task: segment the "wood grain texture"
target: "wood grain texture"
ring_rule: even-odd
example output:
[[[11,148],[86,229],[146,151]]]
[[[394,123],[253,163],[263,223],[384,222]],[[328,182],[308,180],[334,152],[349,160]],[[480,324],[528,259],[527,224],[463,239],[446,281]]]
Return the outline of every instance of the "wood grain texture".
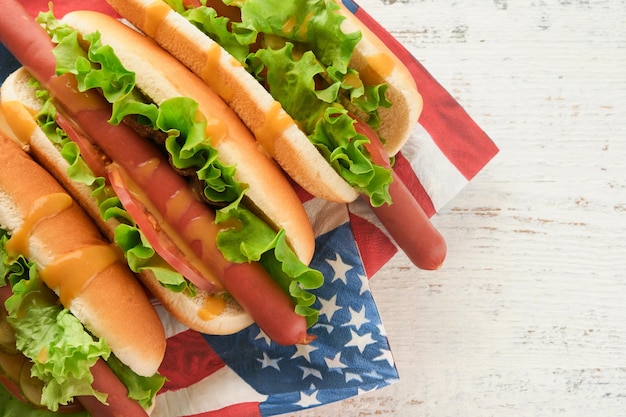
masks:
[[[433,219],[449,243],[449,256],[443,269],[435,273],[415,270],[401,253],[373,278],[371,285],[385,325],[400,375],[400,383],[356,398],[295,414],[301,417],[334,416],[472,416],[626,416],[626,80],[626,1],[537,0],[413,0],[384,3],[379,0],[362,0],[358,3],[402,42],[454,96],[500,147],[501,152],[470,184]]]

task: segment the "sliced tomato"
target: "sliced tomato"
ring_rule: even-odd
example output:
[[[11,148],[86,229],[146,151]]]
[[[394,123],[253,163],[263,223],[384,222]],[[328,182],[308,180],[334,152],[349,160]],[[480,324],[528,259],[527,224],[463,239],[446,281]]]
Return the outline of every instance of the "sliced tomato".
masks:
[[[95,176],[100,177],[106,177],[105,166],[105,156],[95,148],[91,141],[87,137],[78,127],[61,113],[57,111],[56,121],[59,126],[63,129],[71,140],[78,145],[82,157]]]
[[[132,185],[132,181],[121,167],[115,163],[107,165],[108,179],[122,204],[135,221],[137,225],[153,248],[169,265],[198,287],[209,292],[214,292],[218,289],[215,284],[216,280],[206,268],[197,265],[202,265],[191,251],[184,251],[174,243],[174,239],[181,241],[182,239],[169,236],[158,223],[155,217],[148,209],[138,196],[140,192]]]

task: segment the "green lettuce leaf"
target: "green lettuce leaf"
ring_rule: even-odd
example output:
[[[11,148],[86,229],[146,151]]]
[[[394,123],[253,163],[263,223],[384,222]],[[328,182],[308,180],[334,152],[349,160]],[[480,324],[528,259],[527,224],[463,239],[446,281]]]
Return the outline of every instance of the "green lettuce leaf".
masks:
[[[196,116],[198,105],[194,100],[184,97],[177,97],[165,101],[159,106],[144,103],[140,95],[135,91],[114,103],[113,123],[119,123],[125,116],[139,116],[143,123],[150,126],[154,129],[168,134],[165,145],[175,168],[182,170],[193,168],[196,172],[197,177],[204,182],[204,195],[207,200],[219,204],[227,203],[236,199],[245,192],[245,186],[234,180],[235,167],[222,164],[218,157],[218,152],[210,145],[210,139],[205,136],[206,121],[198,120]]]
[[[236,0],[223,0],[227,4],[235,4],[241,9],[242,23],[233,23],[234,31],[244,26],[247,30],[262,33],[266,39],[264,49],[281,49],[284,43],[291,43],[295,45],[296,56],[300,56],[304,51],[312,52],[314,57],[325,70],[319,75],[328,85],[324,94],[320,94],[319,98],[329,103],[333,101],[348,102],[351,109],[364,117],[373,128],[377,128],[379,121],[377,110],[381,107],[388,107],[392,104],[385,98],[386,84],[365,86],[356,70],[349,68],[349,63],[355,48],[362,36],[360,32],[344,33],[341,27],[345,17],[338,13],[339,7],[336,3],[322,0],[247,0],[243,2]],[[274,97],[282,103],[283,95]],[[277,43],[276,38],[282,40]]]
[[[342,105],[329,98],[319,99],[320,92],[316,91],[313,77],[323,71],[323,67],[319,64],[311,52],[307,51],[298,59],[294,59],[293,44],[288,43],[279,50],[265,49],[259,50],[255,56],[267,71],[266,81],[270,87],[271,94],[282,104],[284,109],[297,120],[311,141],[341,176],[358,191],[369,196],[373,206],[379,206],[391,202],[388,189],[391,179],[391,172],[383,167],[373,164],[364,145],[368,143],[369,139],[357,133],[354,126],[354,121]],[[328,95],[328,90],[321,93]]]
[[[240,207],[241,199],[216,212],[216,223],[238,224],[240,227],[229,227],[218,235],[218,245],[230,249],[225,254],[226,258],[234,262],[241,262],[259,261],[270,274],[291,297],[296,304],[295,312],[305,317],[310,328],[317,320],[319,312],[311,307],[317,298],[307,290],[319,288],[325,282],[322,273],[303,264],[293,252],[287,243],[284,230],[276,234],[267,224],[256,221],[256,217],[249,211]]]
[[[195,168],[197,177],[205,183],[204,194],[209,201],[221,203],[229,202],[241,197],[245,190],[245,186],[235,181],[234,176],[236,170],[234,166],[226,166],[219,161],[217,152],[210,144],[210,139],[205,136],[206,122],[198,122],[195,118],[197,114],[197,103],[188,98],[180,97],[165,101],[159,107],[159,114],[154,124],[155,128],[169,134],[166,140],[166,148],[171,156],[176,167],[182,169],[189,167]]]
[[[143,233],[134,225],[121,224],[115,228],[115,242],[124,252],[126,259],[131,270],[136,273],[140,273],[146,271],[151,271],[157,278],[160,283],[171,291],[176,292],[186,292],[189,296],[193,296],[197,293],[195,286],[184,278],[181,274],[177,272],[159,256],[150,244]]]
[[[0,264],[0,286],[11,285],[23,278],[28,278],[30,271],[30,267],[24,258],[20,258],[16,259],[8,254],[5,249],[6,243],[10,237],[7,231],[0,227],[0,260],[2,261]]]
[[[224,248],[224,256],[232,262],[241,263],[252,261],[259,261],[262,254],[273,248],[270,243],[276,238],[276,233],[265,223],[257,221],[257,217],[253,213],[241,206],[241,198],[216,212],[216,224],[225,224],[232,225],[236,223],[237,227],[230,227],[219,233],[217,238],[218,246]]]
[[[265,78],[272,96],[277,100],[281,101],[283,108],[298,122],[305,133],[310,134],[319,120],[323,117],[325,110],[334,104],[337,92],[329,98],[329,92],[333,91],[332,87],[322,92],[316,91],[315,77],[323,72],[324,68],[310,51],[305,52],[298,60],[294,59],[293,44],[287,43],[280,49],[261,49],[254,56],[253,67],[258,74],[264,69],[268,70]]]
[[[108,365],[116,375],[124,384],[127,388],[129,392],[128,394],[129,398],[136,400],[145,410],[152,406],[153,400],[158,392],[164,384],[165,378],[159,375],[147,377],[139,376],[133,372],[130,368],[119,360],[115,355],[111,355],[107,361]]]
[[[237,183],[233,177],[235,169],[222,164],[217,157],[217,153],[210,143],[212,139],[205,136],[206,120],[196,120],[197,103],[187,98],[176,98],[166,101],[159,106],[143,103],[142,97],[135,84],[135,74],[124,67],[110,46],[102,44],[100,34],[96,32],[84,35],[83,38],[89,45],[86,52],[82,49],[77,32],[68,33],[67,27],[59,26],[53,15],[46,14],[37,19],[47,28],[53,28],[63,34],[53,53],[57,60],[57,73],[70,73],[76,75],[78,90],[85,91],[96,88],[102,92],[106,100],[113,105],[111,122],[119,123],[127,116],[139,116],[141,121],[168,134],[166,147],[172,158],[175,167],[182,170],[192,167],[198,169],[198,177],[205,182],[205,195],[208,200],[218,203],[228,202],[237,198],[245,189],[244,185]]]
[[[258,32],[239,26],[234,27],[232,33],[229,29],[229,19],[224,17],[220,17],[214,9],[207,7],[200,8],[194,8],[190,9],[184,13],[186,18],[205,33],[211,33],[211,38],[219,44],[234,57],[240,62],[244,62],[250,51],[249,45],[255,42]]]
[[[245,59],[250,52],[250,45],[256,41],[257,36],[257,32],[240,26],[229,26],[230,21],[228,18],[218,15],[214,8],[206,7],[206,1],[201,0],[202,6],[198,7],[188,7],[184,5],[182,0],[164,0],[173,10],[182,15],[191,23],[219,44],[241,63],[245,63]]]
[[[282,288],[290,294],[293,299],[297,300],[295,309],[296,313],[306,318],[308,327],[313,325],[317,320],[320,312],[311,306],[315,303],[316,297],[306,290],[314,289],[320,287],[323,283],[324,277],[319,271],[303,266],[297,259],[287,244],[284,233],[280,233],[272,244],[274,248],[274,257],[268,256],[264,254],[260,261],[265,268],[275,277]],[[296,279],[291,279],[291,277],[296,277]]]
[[[263,33],[279,36],[294,42],[304,43],[326,67],[330,67],[345,74],[352,54],[356,45],[361,39],[360,32],[345,34],[341,29],[341,24],[345,18],[336,12],[340,7],[335,3],[322,0],[313,1],[309,0],[248,0],[244,1],[234,0],[225,0],[224,3],[237,5],[241,9],[242,21],[237,27],[243,27]]]

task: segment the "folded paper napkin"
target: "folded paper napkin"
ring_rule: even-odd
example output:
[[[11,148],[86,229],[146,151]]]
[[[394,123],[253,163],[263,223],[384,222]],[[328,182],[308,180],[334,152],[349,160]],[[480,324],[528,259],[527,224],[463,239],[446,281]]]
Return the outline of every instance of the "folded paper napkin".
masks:
[[[316,231],[316,252],[311,266],[325,274],[325,285],[315,292],[321,312],[319,322],[309,331],[318,338],[310,344],[286,347],[276,345],[254,325],[232,336],[208,336],[186,328],[157,306],[168,337],[166,356],[160,371],[168,380],[158,397],[153,417],[212,416],[268,416],[292,412],[344,399],[386,386],[398,380],[398,373],[368,281],[398,250],[365,204],[359,201],[348,205],[331,203],[302,194],[302,199]],[[395,168],[430,216],[454,197],[498,152],[497,147],[460,106],[414,57],[362,9],[350,0],[342,0],[350,10],[377,34],[408,66],[424,99],[424,110],[410,139],[396,159]],[[80,1],[58,0],[53,3],[58,17],[75,8],[92,9],[114,14],[104,0]],[[2,46],[0,52],[0,80],[19,65]],[[47,9],[47,0],[29,1],[32,14]]]

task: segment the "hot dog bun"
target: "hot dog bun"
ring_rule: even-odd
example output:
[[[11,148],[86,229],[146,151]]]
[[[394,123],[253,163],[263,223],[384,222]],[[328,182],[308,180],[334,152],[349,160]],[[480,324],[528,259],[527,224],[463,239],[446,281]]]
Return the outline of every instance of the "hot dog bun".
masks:
[[[341,202],[351,202],[359,195],[347,182],[334,171],[301,131],[288,122],[290,118],[259,83],[234,59],[214,41],[160,0],[107,0],[116,11],[170,52],[200,77],[226,100],[248,127],[255,133],[260,144],[283,168],[294,180],[310,193],[321,198]],[[378,38],[338,1],[340,12],[345,18],[341,28],[346,34],[359,30],[362,34],[362,40],[357,44],[350,65],[359,72],[363,81],[370,85],[384,82],[388,84],[387,96],[394,106],[378,110],[382,121],[376,133],[385,139],[385,148],[389,156],[395,155],[405,143],[416,124],[423,105],[422,99],[407,68]],[[235,94],[239,91],[245,90],[246,94]]]
[[[285,229],[287,241],[301,261],[308,265],[313,255],[315,244],[313,231],[305,210],[290,184],[278,166],[260,149],[251,133],[227,104],[193,73],[150,39],[106,15],[89,11],[77,11],[66,14],[61,20],[83,35],[93,33],[96,29],[101,35],[102,43],[111,46],[122,63],[127,69],[136,73],[137,88],[157,104],[174,97],[190,97],[199,104],[199,110],[209,121],[209,125],[217,126],[218,137],[212,138],[212,145],[217,149],[221,161],[228,165],[236,166],[235,180],[250,185],[246,195],[257,213],[268,221],[276,230]]]
[[[145,293],[130,271],[119,260],[119,255],[102,236],[89,217],[66,193],[65,189],[45,170],[20,149],[18,145],[2,134],[0,140],[0,224],[14,236],[22,233],[27,242],[28,259],[36,264],[45,283],[60,296],[63,303],[94,335],[105,339],[117,357],[140,375],[151,376],[156,373],[164,355],[165,347],[165,335],[160,320]],[[51,270],[69,256],[77,256],[83,268],[76,268],[75,277],[65,276],[57,282]],[[48,205],[51,196],[63,195],[64,201],[69,201],[70,206],[56,207],[37,222],[31,223],[37,216],[32,214],[38,204]],[[91,268],[87,263],[97,257],[85,253],[91,248],[100,248],[99,255],[109,250],[115,258],[108,266],[104,264]]]
[[[115,228],[119,223],[114,219],[105,222],[102,218],[97,204],[91,194],[91,188],[70,178],[67,171],[69,165],[38,125],[34,121],[33,116],[41,110],[42,104],[35,94],[35,90],[29,86],[30,75],[23,67],[8,76],[0,90],[0,107],[6,115],[12,116],[7,122],[14,131],[22,131],[21,137],[13,135],[15,141],[20,142],[37,161],[50,172],[72,194],[93,220],[97,222],[105,236],[112,240]],[[226,309],[219,316],[208,319],[204,314],[210,295],[199,287],[195,296],[191,297],[184,293],[173,292],[161,285],[150,270],[143,270],[138,276],[142,282],[173,316],[184,325],[204,333],[221,335],[234,333],[252,324],[252,319],[232,298],[228,300]],[[16,117],[20,112],[24,117]]]

